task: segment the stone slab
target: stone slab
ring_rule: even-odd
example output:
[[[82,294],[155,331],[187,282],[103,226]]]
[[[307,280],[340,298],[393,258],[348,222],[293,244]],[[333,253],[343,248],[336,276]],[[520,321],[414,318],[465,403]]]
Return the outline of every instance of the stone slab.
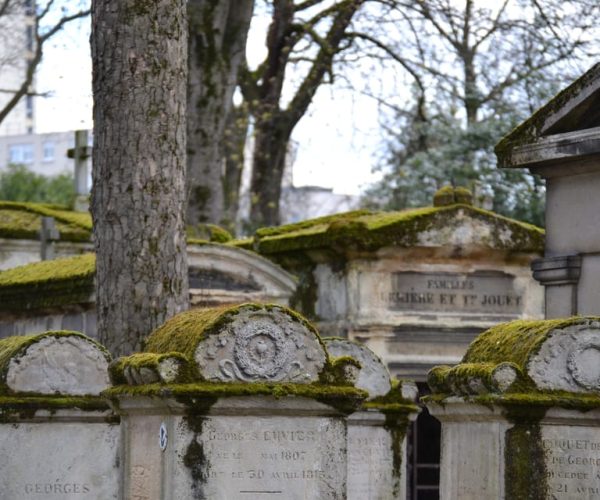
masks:
[[[372,415],[364,415],[368,412],[357,412],[350,417],[348,423],[348,500],[363,500],[406,499],[406,447],[405,432],[399,448],[401,454],[394,458],[394,435],[389,428],[384,427],[385,421],[385,416],[377,412],[369,412]],[[370,422],[364,422],[365,416]]]
[[[125,455],[126,498],[169,499],[209,499],[213,500],[254,499],[316,500],[346,498],[346,425],[343,418],[305,399],[302,405],[286,406],[285,401],[256,398],[241,398],[235,404],[221,410],[213,405],[209,414],[200,414],[192,417],[174,414],[164,407],[147,405],[131,412],[131,402],[124,405]],[[248,415],[237,405],[244,400],[255,402],[249,406]],[[165,450],[161,451],[161,427]]]
[[[542,426],[542,447],[546,456],[546,469],[549,494],[558,500],[588,500],[600,498],[600,435],[598,428],[563,425]]]
[[[119,426],[102,423],[62,422],[37,422],[33,423],[14,423],[0,425],[0,498],[8,500],[85,500],[96,499],[109,500],[119,498]]]
[[[455,273],[397,272],[391,273],[388,290],[380,290],[379,299],[388,310],[396,311],[445,312],[467,314],[505,314],[518,316],[522,313],[524,301],[521,292],[515,288],[513,276],[501,272],[493,271],[487,272],[479,271],[471,273]]]

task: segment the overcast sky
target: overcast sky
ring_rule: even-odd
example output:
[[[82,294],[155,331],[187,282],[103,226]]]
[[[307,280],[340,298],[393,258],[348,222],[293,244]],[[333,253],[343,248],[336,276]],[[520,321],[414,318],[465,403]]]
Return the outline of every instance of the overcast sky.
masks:
[[[298,146],[294,172],[294,182],[295,186],[316,185],[333,188],[336,193],[356,194],[377,177],[371,171],[381,145],[378,123],[378,106],[373,100],[341,87],[325,85],[320,88],[308,113],[297,126],[292,137]],[[89,43],[89,18],[83,22],[73,23],[51,41],[45,51],[44,60],[37,76],[37,90],[41,92],[52,92],[52,97],[38,99],[36,131],[40,133],[92,127],[91,65]],[[260,57],[263,49],[265,27],[257,25],[250,39],[248,49],[251,57]]]

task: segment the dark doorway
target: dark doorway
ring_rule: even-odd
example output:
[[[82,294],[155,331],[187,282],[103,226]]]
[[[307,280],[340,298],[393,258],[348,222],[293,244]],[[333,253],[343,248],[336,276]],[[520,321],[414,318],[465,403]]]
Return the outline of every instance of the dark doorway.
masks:
[[[441,433],[441,424],[423,407],[421,412],[410,428],[407,437],[407,450],[409,482],[409,500],[439,500],[440,451]],[[424,383],[418,383],[420,397],[429,394],[429,387]]]

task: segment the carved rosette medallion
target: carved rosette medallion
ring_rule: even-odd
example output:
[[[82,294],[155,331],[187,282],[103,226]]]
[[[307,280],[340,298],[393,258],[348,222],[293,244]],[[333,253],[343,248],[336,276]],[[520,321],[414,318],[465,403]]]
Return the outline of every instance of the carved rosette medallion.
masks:
[[[324,350],[313,332],[281,311],[274,309],[268,311],[242,310],[229,325],[217,334],[213,334],[199,344],[195,354],[195,360],[203,376],[209,380],[226,382],[241,381],[251,382],[256,381],[309,383],[317,380],[326,358]]]

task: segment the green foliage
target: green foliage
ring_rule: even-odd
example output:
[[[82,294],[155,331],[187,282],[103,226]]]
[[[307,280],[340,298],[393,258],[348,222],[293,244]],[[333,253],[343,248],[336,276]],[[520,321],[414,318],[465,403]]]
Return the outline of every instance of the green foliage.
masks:
[[[54,176],[46,176],[34,173],[26,167],[22,165],[9,165],[6,171],[0,173],[0,200],[23,202],[33,202],[57,204],[71,207],[75,196],[73,175],[70,173],[64,173]]]
[[[415,131],[405,129],[399,136],[389,138],[387,157],[379,168],[384,174],[381,180],[366,191],[362,202],[369,208],[393,210],[430,205],[437,190],[449,184],[468,187],[474,194],[474,203],[509,217],[543,226],[544,217],[545,188],[542,181],[523,170],[501,170],[497,168],[493,149],[495,144],[512,129],[517,121],[507,117],[501,118],[495,117],[476,123],[467,129],[463,128],[459,119],[453,116],[440,115],[425,123],[416,126],[427,128],[426,148],[415,151],[408,151],[411,136]]]

